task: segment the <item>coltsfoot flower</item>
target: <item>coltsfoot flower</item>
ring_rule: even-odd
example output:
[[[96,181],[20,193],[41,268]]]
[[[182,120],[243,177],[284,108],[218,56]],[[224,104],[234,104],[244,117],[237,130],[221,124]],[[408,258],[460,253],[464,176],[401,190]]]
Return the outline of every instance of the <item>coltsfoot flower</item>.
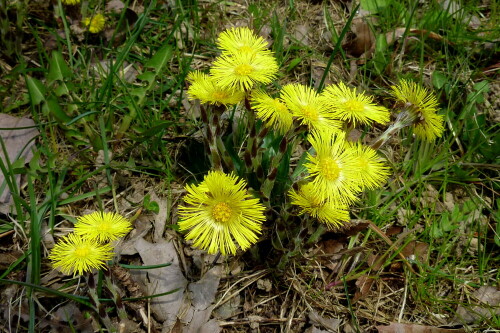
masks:
[[[330,132],[322,131],[313,133],[310,137],[309,141],[316,153],[312,155],[308,153],[306,167],[309,173],[308,177],[311,181],[313,190],[313,194],[320,198],[338,203],[347,205],[357,200],[356,196],[361,190],[359,185],[360,181],[356,166],[355,151],[346,145],[344,136],[340,134],[336,135]]]
[[[251,99],[251,103],[254,110],[256,110],[256,115],[259,119],[263,120],[265,125],[275,129],[279,134],[284,134],[292,127],[293,117],[291,113],[284,102],[278,98],[274,98],[260,90],[252,91]]]
[[[95,34],[100,32],[104,29],[105,23],[105,17],[101,13],[97,13],[91,17],[88,17],[83,19],[82,23],[88,28],[89,32]]]
[[[248,194],[245,188],[247,183],[234,175],[227,175],[220,171],[210,171],[199,185],[195,186],[186,185],[187,194],[184,198],[185,205],[179,207],[179,213],[181,220],[178,224],[181,231],[190,230],[184,237],[188,240],[193,240],[193,245],[207,251],[210,255],[220,251],[223,255],[236,253],[237,248],[235,241],[244,251],[256,242],[261,231],[262,223],[265,219],[264,212],[264,206],[255,198]]]
[[[350,218],[349,217],[348,206],[344,204],[338,203],[322,198],[315,194],[313,183],[308,183],[301,186],[298,191],[290,190],[289,195],[292,204],[298,206],[300,209],[300,215],[307,214],[325,224],[328,228],[333,229],[339,228],[349,222]]]
[[[49,256],[54,268],[58,268],[65,274],[80,275],[93,269],[99,269],[104,267],[105,263],[113,257],[112,248],[111,244],[101,244],[96,240],[82,237],[72,233],[60,239],[57,243],[56,243]]]
[[[246,27],[239,27],[226,30],[221,33],[218,38],[217,43],[218,48],[225,52],[233,54],[246,53],[253,54],[262,53],[262,52],[270,54],[268,48],[268,42],[262,37],[258,36],[250,29]]]
[[[413,130],[416,136],[427,141],[434,141],[437,137],[441,137],[444,130],[443,120],[443,116],[436,114],[439,107],[438,102],[435,96],[423,86],[419,85],[414,82],[405,80],[401,80],[398,86],[391,86],[393,95],[405,108],[415,116],[415,120],[413,124]]]
[[[368,189],[372,190],[380,187],[387,182],[389,175],[389,169],[383,158],[380,157],[375,150],[370,147],[363,145],[359,142],[354,144],[348,144],[348,147],[354,151],[354,166],[356,174],[354,178],[358,180],[361,189]]]
[[[74,227],[75,234],[93,240],[95,240],[101,243],[113,241],[126,235],[132,228],[131,223],[126,219],[117,213],[101,212],[96,212],[79,217]]]
[[[230,54],[224,53],[214,61],[210,73],[217,81],[220,87],[226,89],[230,89],[238,91],[248,91],[252,89],[255,84],[259,83],[268,84],[275,78],[278,70],[278,66],[275,57],[269,53],[257,53],[255,54],[243,52],[244,53]]]
[[[335,116],[342,120],[352,122],[355,127],[357,122],[358,123],[369,125],[374,122],[384,124],[389,121],[389,111],[384,107],[373,103],[373,97],[365,95],[364,93],[357,93],[355,88],[350,88],[341,82],[339,84],[327,86],[321,95],[326,105],[331,108]]]
[[[187,80],[191,82],[191,84],[187,91],[189,99],[199,99],[201,103],[206,103],[218,105],[233,105],[239,103],[245,96],[244,92],[223,88],[219,85],[214,77],[210,76],[199,71],[195,71],[188,74]]]
[[[341,124],[327,107],[315,90],[307,86],[299,84],[288,84],[282,88],[280,96],[287,106],[292,112],[293,116],[297,118],[302,124],[307,126],[309,130],[328,131],[333,131],[340,128]]]

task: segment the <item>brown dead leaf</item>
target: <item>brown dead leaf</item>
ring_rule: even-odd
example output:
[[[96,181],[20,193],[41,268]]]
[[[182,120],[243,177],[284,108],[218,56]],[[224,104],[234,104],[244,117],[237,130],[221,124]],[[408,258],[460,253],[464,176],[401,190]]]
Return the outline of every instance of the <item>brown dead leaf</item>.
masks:
[[[356,281],[356,285],[357,289],[352,300],[353,304],[367,296],[374,282],[374,279],[369,277],[365,275],[359,277]]]
[[[416,241],[410,241],[401,251],[402,254],[407,258],[414,259],[412,260],[417,260],[420,262],[425,262],[427,259],[429,246],[427,243]]]
[[[495,315],[500,315],[500,292],[499,288],[492,286],[482,286],[471,295],[481,304],[467,307],[461,306],[460,305],[452,322],[454,323],[467,324],[475,322],[479,320],[484,320],[484,318],[490,318]]]
[[[294,38],[300,43],[306,46],[310,46],[310,43],[308,35],[309,31],[309,26],[306,24],[298,24],[300,25],[296,25],[294,30],[293,33]]]
[[[461,333],[466,331],[463,329],[451,329],[441,328],[430,326],[426,326],[414,324],[391,323],[389,326],[375,326],[379,333]]]
[[[145,265],[155,265],[167,263],[171,263],[170,266],[160,268],[144,270],[134,270],[133,275],[137,276],[137,279],[141,280],[146,287],[148,295],[161,294],[179,288],[179,290],[173,293],[154,298],[151,302],[151,308],[157,319],[163,322],[163,329],[167,331],[171,329],[176,323],[178,313],[183,301],[184,291],[187,285],[187,281],[180,268],[178,256],[175,248],[172,242],[162,241],[155,243],[150,243],[141,238],[136,241],[136,248],[141,258]]]
[[[357,58],[374,47],[375,43],[375,36],[371,30],[366,17],[355,17],[352,22],[351,28],[353,35],[343,44],[343,48],[345,49],[347,53]]]
[[[323,327],[330,331],[337,332],[341,323],[341,319],[335,318],[327,318],[323,317],[316,312],[317,311],[312,310],[309,314],[309,318],[312,324],[314,325]]]
[[[6,153],[8,157],[8,161],[12,164],[17,161],[22,159],[27,164],[33,157],[34,139],[39,133],[35,126],[33,119],[15,117],[5,114],[0,114],[0,127],[5,129],[0,130],[0,136],[6,148]],[[0,212],[6,214],[10,213],[11,207],[13,200],[10,189],[8,187],[3,173],[0,173]],[[6,166],[7,164],[7,160],[3,150],[0,147],[0,158]],[[15,182],[18,189],[20,186],[20,174],[15,175]]]

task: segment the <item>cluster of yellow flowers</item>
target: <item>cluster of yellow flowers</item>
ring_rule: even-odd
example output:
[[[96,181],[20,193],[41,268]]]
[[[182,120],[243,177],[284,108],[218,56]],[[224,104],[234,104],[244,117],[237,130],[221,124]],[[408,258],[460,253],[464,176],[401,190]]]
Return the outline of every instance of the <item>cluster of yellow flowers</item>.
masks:
[[[388,108],[375,104],[372,97],[340,83],[328,86],[321,92],[301,84],[288,84],[282,87],[277,97],[268,94],[259,85],[270,83],[277,76],[278,66],[273,54],[267,47],[267,42],[247,28],[232,28],[220,34],[216,43],[222,54],[213,62],[209,75],[198,71],[193,72],[187,77],[190,84],[188,95],[190,99],[198,99],[203,103],[218,105],[233,105],[245,100],[257,117],[268,127],[286,137],[294,137],[299,126],[306,127],[309,134],[308,141],[312,147],[305,164],[308,173],[296,190],[289,190],[290,203],[299,207],[300,214],[307,214],[332,228],[337,228],[349,222],[349,206],[357,201],[362,190],[379,188],[386,182],[389,175],[389,168],[375,150],[358,142],[348,142],[344,129],[359,125],[386,124],[391,120]],[[247,193],[245,181],[219,171],[209,173],[200,185],[185,187],[188,193],[184,199],[186,205],[180,207],[180,230],[190,230],[185,238],[194,240],[194,245],[213,253],[236,253],[236,247],[233,240],[244,250],[256,241],[264,218],[264,207]],[[409,113],[415,135],[430,141],[441,135],[443,128],[443,117],[437,114],[437,99],[425,89],[412,82],[404,81],[392,88],[392,95]]]
[[[73,232],[63,237],[56,243],[49,256],[54,268],[59,268],[64,274],[82,274],[85,272],[89,272],[94,268],[100,269],[104,267],[105,263],[113,257],[113,247],[112,242],[126,235],[132,228],[131,223],[119,214],[113,213],[96,212],[79,217]]]

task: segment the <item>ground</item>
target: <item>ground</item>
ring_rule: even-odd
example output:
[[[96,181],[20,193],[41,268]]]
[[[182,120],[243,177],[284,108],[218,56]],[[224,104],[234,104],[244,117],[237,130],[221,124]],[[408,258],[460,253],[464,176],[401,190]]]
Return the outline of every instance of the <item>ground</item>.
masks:
[[[116,330],[126,332],[488,332],[500,329],[499,248],[499,132],[500,88],[499,73],[500,4],[495,1],[418,1],[368,0],[360,2],[327,0],[255,1],[88,1],[72,5],[56,1],[23,1],[1,1],[0,99],[1,103],[2,175],[0,214],[0,327],[6,332],[40,331],[49,332]],[[186,185],[202,181],[213,161],[203,140],[208,126],[203,117],[205,106],[187,96],[187,74],[194,70],[206,71],[220,53],[215,42],[219,33],[232,27],[248,27],[267,40],[281,69],[271,89],[297,82],[320,90],[326,85],[343,82],[373,97],[374,101],[392,110],[391,123],[396,120],[397,110],[389,88],[405,78],[420,83],[436,96],[444,123],[444,135],[432,142],[421,141],[407,129],[400,130],[378,150],[390,166],[390,176],[382,188],[364,192],[350,211],[350,222],[343,227],[330,230],[314,219],[304,218],[289,203],[284,189],[301,176],[300,169],[310,145],[302,141],[288,157],[289,164],[280,164],[278,187],[270,198],[262,233],[255,245],[234,255],[216,256],[194,247],[178,229],[178,208],[186,194]],[[72,276],[55,269],[48,256],[60,238],[72,231],[78,217],[96,211],[117,211],[133,223],[129,235],[114,244],[114,258],[104,271]],[[241,165],[250,133],[243,103],[220,115],[219,138],[234,144],[234,154],[222,158]],[[372,145],[390,124],[351,130],[349,139]],[[277,151],[281,138],[268,133],[259,153],[265,167],[270,167],[268,152]],[[82,21],[102,12],[107,20],[102,32],[91,33]],[[257,174],[247,176],[251,193],[259,198]],[[99,304],[88,294],[95,291]]]

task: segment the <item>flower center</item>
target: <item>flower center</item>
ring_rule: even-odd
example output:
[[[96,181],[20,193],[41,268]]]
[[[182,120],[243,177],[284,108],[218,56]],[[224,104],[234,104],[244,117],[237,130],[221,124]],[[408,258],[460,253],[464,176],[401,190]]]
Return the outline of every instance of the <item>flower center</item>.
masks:
[[[90,253],[91,252],[88,246],[80,246],[75,249],[74,253],[76,257],[83,258],[87,257]]]
[[[364,111],[364,104],[359,101],[355,100],[349,100],[345,102],[344,102],[343,106],[344,104],[345,109],[351,112],[360,112]]]
[[[220,202],[215,205],[212,211],[212,215],[214,219],[218,222],[227,222],[230,218],[232,213],[231,209],[226,203],[222,202]]]
[[[318,113],[317,109],[308,105],[302,107],[302,111],[303,117],[307,119],[314,120],[318,119],[319,114]]]
[[[367,170],[369,167],[369,162],[367,158],[363,157],[358,157],[358,164],[361,170]]]
[[[331,158],[328,157],[321,160],[320,163],[321,174],[328,180],[333,181],[337,179],[338,179],[340,173],[340,169],[337,162]]]
[[[246,76],[250,75],[253,71],[254,70],[253,67],[247,64],[241,64],[237,66],[236,66],[234,70],[234,73],[239,76]]]

